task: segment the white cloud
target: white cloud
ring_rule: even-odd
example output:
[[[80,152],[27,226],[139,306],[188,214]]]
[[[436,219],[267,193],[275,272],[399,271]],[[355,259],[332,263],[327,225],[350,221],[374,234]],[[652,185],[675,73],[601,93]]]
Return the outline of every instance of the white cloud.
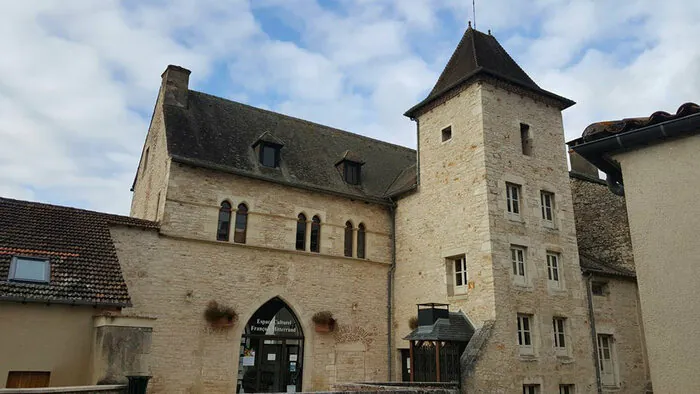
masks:
[[[192,69],[191,86],[218,94],[392,142],[414,146],[415,126],[401,114],[429,92],[471,16],[471,2],[456,0],[344,0],[332,3],[308,0],[196,0],[120,2],[115,0],[55,2],[36,1],[8,3],[0,16],[0,76],[0,195],[70,204],[127,214],[131,196],[129,191],[163,69],[168,64],[178,64]],[[576,100],[578,104],[564,113],[567,139],[576,138],[587,124],[598,120],[647,115],[658,109],[673,111],[684,101],[697,101],[700,90],[700,48],[693,42],[700,34],[700,2],[669,0],[660,6],[651,0],[616,2],[541,0],[526,2],[495,0],[476,4],[479,30],[493,29],[493,33],[541,87]],[[279,35],[274,24],[265,25],[254,17],[259,13],[274,13],[282,24],[298,33],[298,43]]]

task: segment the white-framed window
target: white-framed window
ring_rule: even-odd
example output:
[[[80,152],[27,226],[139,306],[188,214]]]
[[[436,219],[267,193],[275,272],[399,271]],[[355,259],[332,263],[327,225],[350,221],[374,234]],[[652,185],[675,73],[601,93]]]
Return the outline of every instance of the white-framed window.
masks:
[[[597,336],[598,342],[598,352],[601,381],[604,386],[618,386],[618,381],[615,365],[616,361],[613,336],[608,334],[600,334]]]
[[[558,356],[567,356],[566,322],[567,324],[566,318],[560,317],[554,317],[552,321],[553,327],[554,340],[553,342],[555,351]]]
[[[523,394],[539,394],[541,393],[539,384],[527,384],[523,385]]]
[[[551,288],[560,288],[561,284],[560,259],[560,254],[553,252],[547,252],[546,258],[547,262],[548,282]]]
[[[466,258],[463,254],[462,256],[455,257],[448,259],[450,262],[453,278],[454,290],[454,294],[463,294],[467,292],[468,284],[468,276],[466,262]]]
[[[573,384],[560,384],[559,387],[559,394],[575,394],[575,385]]]
[[[533,315],[523,314],[517,314],[517,328],[519,351],[521,355],[534,355],[533,336],[532,327],[533,319]]]
[[[521,186],[516,184],[507,182],[506,185],[507,209],[508,213],[515,215],[520,215],[521,207]]]
[[[50,263],[48,259],[29,257],[16,256],[12,258],[8,278],[11,281],[27,282],[50,283]]]
[[[549,192],[545,191],[541,191],[541,211],[542,219],[550,224],[554,224],[555,212],[555,197],[554,193]]]
[[[515,246],[511,246],[510,250],[511,254],[512,270],[515,282],[521,284],[526,284],[527,273],[526,258],[525,260],[526,249],[523,247]]]

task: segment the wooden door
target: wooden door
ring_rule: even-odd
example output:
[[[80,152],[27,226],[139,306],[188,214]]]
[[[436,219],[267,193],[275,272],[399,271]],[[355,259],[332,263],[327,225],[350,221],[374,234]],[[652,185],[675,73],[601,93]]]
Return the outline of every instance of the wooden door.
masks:
[[[48,387],[50,380],[50,372],[32,371],[9,371],[7,381],[6,388],[35,388]]]

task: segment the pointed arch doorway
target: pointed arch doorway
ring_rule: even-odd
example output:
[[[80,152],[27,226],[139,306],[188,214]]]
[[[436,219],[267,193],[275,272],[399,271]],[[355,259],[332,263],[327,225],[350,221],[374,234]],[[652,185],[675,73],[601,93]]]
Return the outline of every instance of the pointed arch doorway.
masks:
[[[302,387],[302,370],[304,339],[302,328],[296,316],[283,300],[277,297],[268,301],[257,310],[249,320],[245,327],[241,338],[240,349],[237,392],[241,393],[256,392],[270,393],[275,392],[300,392]]]

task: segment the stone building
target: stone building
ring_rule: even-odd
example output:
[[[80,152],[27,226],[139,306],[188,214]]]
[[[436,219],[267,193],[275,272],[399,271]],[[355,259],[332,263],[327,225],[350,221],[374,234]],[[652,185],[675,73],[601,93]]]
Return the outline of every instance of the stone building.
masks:
[[[561,111],[575,103],[539,87],[492,37],[469,27],[429,96],[405,114],[417,122],[417,151],[188,89],[190,70],[170,65],[165,71],[133,186],[131,216],[142,225],[104,225],[110,232],[102,239],[114,249],[129,302],[117,307],[124,316],[148,320],[153,331],[148,356],[152,393],[215,393],[325,390],[339,382],[402,380],[414,376],[407,337],[415,333],[407,321],[416,315],[416,304],[441,303],[450,308],[448,317],[420,323],[419,331],[435,333],[443,329],[468,342],[461,358],[461,387],[468,392],[501,393],[590,393],[605,390],[638,394],[649,383],[634,269],[623,199],[609,192],[584,160],[568,172]],[[621,220],[602,233],[612,214]],[[223,320],[204,319],[216,312]],[[330,312],[334,320],[318,320]]]

